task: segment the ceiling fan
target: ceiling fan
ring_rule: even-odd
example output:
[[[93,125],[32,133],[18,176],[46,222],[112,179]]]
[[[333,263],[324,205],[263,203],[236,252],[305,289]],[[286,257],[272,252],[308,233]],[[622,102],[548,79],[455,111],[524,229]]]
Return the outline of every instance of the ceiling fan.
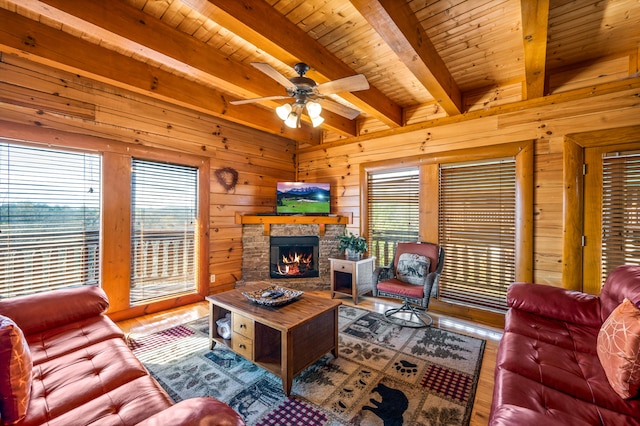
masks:
[[[359,115],[360,111],[325,98],[328,95],[369,89],[369,85],[365,76],[360,74],[319,84],[304,75],[310,69],[307,64],[300,62],[295,65],[294,70],[299,75],[288,79],[267,63],[254,62],[250,64],[285,87],[287,95],[278,95],[231,101],[230,104],[236,105],[271,100],[294,98],[294,102],[290,104],[285,104],[276,108],[276,113],[288,127],[300,127],[300,120],[301,114],[305,107],[314,127],[320,125],[324,120],[320,115],[323,106],[328,110],[352,120]]]

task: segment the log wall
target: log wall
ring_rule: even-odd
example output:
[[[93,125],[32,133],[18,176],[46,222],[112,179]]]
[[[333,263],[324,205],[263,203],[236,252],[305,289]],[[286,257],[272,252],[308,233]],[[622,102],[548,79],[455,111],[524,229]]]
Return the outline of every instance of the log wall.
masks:
[[[80,76],[51,68],[0,52],[0,121],[24,125],[47,131],[52,129],[75,134],[87,135],[128,144],[165,150],[176,155],[187,153],[210,159],[210,221],[209,274],[215,274],[215,282],[210,284],[209,292],[214,293],[229,289],[241,278],[242,248],[242,226],[235,224],[235,212],[253,213],[275,211],[275,182],[295,180],[295,143],[287,139],[251,129],[191,110],[103,84]],[[231,183],[233,173],[223,168],[230,168],[238,172],[238,181],[234,188],[226,190],[216,174],[226,183]],[[10,124],[0,125],[0,137],[15,133]],[[64,146],[64,133],[60,133],[59,141]]]
[[[454,117],[435,117],[431,120],[353,138],[330,141],[319,146],[305,147],[297,151],[294,141],[247,128],[191,110],[0,52],[0,120],[20,126],[94,136],[122,143],[202,156],[211,160],[209,273],[217,277],[208,290],[213,293],[231,288],[241,277],[242,227],[234,222],[236,212],[250,213],[272,211],[275,207],[274,185],[281,180],[327,181],[332,183],[332,211],[354,215],[350,230],[360,232],[360,166],[371,162],[392,161],[399,163],[424,156],[438,156],[449,151],[529,140],[535,140],[534,183],[534,281],[561,286],[563,267],[563,181],[566,140],[578,133],[621,129],[640,124],[640,80],[637,76],[564,91],[556,87],[555,93],[544,98],[478,108]],[[216,171],[226,167],[236,170],[239,178],[235,188],[226,190],[218,180]],[[422,227],[433,227],[437,224],[423,223]]]
[[[353,222],[348,228],[354,232],[360,232],[360,166],[370,162],[406,163],[421,157],[436,157],[453,150],[461,150],[527,140],[535,140],[534,181],[534,263],[533,279],[538,282],[562,287],[563,253],[563,149],[570,134],[610,129],[613,141],[617,131],[628,142],[628,127],[640,124],[640,78],[631,78],[567,91],[531,101],[523,101],[453,117],[439,119],[390,131],[325,144],[300,150],[298,156],[298,175],[300,179],[332,182],[337,198],[336,210],[353,214]],[[436,223],[421,223],[421,227],[433,229],[438,227]],[[430,234],[423,230],[422,235]]]

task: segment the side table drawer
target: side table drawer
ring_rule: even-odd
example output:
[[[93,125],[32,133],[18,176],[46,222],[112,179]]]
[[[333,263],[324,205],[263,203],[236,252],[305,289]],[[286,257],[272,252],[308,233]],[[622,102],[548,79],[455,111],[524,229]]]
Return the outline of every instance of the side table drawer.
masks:
[[[253,341],[254,338],[254,322],[253,320],[242,315],[234,312],[232,315],[232,329],[234,332],[246,337]]]
[[[233,332],[231,338],[231,342],[232,350],[238,354],[242,356],[248,360],[253,361],[253,340],[235,332]]]
[[[354,266],[353,262],[337,260],[333,260],[333,271],[336,271],[349,273],[353,273]]]

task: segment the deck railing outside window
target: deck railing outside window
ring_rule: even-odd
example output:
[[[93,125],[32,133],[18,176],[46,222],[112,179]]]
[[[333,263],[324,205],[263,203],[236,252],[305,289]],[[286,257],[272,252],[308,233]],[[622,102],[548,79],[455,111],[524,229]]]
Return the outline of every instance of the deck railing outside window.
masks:
[[[96,231],[83,233],[57,232],[31,236],[14,243],[0,236],[0,296],[9,297],[57,289],[77,285],[100,285],[99,264],[99,233]],[[137,298],[136,294],[151,294],[162,295],[169,291],[174,293],[182,289],[189,290],[194,280],[194,263],[192,258],[194,239],[194,231],[169,233],[163,230],[161,235],[147,230],[144,236],[136,239],[141,242],[134,248],[134,274],[138,286],[132,292],[132,299]],[[59,244],[64,240],[77,242],[72,245]]]

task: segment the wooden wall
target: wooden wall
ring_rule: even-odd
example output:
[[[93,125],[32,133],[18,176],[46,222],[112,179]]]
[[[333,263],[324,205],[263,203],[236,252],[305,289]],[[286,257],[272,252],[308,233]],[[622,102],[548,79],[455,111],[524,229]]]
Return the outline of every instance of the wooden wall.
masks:
[[[625,80],[613,81],[570,90],[532,101],[523,101],[467,113],[461,116],[438,119],[396,130],[305,148],[298,152],[298,174],[300,179],[332,182],[337,190],[337,211],[354,213],[350,231],[360,232],[360,165],[370,162],[385,161],[401,163],[423,156],[438,156],[448,151],[528,140],[535,140],[534,184],[534,281],[562,287],[563,233],[563,149],[568,135],[601,130],[619,128],[622,134],[625,127],[640,124],[640,80],[636,77]],[[436,223],[422,223],[422,227],[437,227]]]
[[[295,143],[290,140],[244,127],[191,110],[103,84],[87,78],[51,68],[0,52],[0,136],[15,135],[18,127],[25,125],[45,131],[55,130],[92,136],[139,146],[146,146],[178,153],[187,153],[209,158],[211,167],[210,186],[210,229],[209,274],[215,274],[215,282],[210,284],[210,294],[231,288],[241,276],[241,226],[234,223],[235,212],[257,212],[272,211],[275,207],[275,182],[295,179]],[[227,192],[216,176],[216,171],[228,167],[238,171],[238,181],[235,187]],[[59,140],[64,146],[64,133],[60,133]],[[228,173],[223,178],[232,176]]]
[[[561,286],[563,265],[563,151],[567,138],[578,133],[622,128],[640,124],[640,80],[636,75],[626,79],[601,82],[591,79],[588,85],[567,90],[555,89],[554,94],[540,99],[488,105],[454,117],[438,117],[426,122],[410,124],[405,127],[299,149],[291,140],[253,130],[182,107],[156,100],[3,53],[0,62],[0,124],[0,136],[8,134],[7,126],[13,125],[89,135],[121,142],[204,156],[211,160],[210,218],[210,251],[209,272],[217,277],[210,287],[211,293],[228,289],[241,277],[241,227],[234,222],[235,212],[271,211],[275,206],[274,189],[278,180],[330,181],[333,185],[332,210],[353,216],[352,231],[360,232],[360,165],[384,160],[400,162],[422,156],[436,156],[447,151],[527,140],[535,140],[534,191],[534,281]],[[235,189],[226,191],[216,178],[215,171],[228,166],[238,171],[239,179]],[[437,224],[421,224],[428,228]]]

